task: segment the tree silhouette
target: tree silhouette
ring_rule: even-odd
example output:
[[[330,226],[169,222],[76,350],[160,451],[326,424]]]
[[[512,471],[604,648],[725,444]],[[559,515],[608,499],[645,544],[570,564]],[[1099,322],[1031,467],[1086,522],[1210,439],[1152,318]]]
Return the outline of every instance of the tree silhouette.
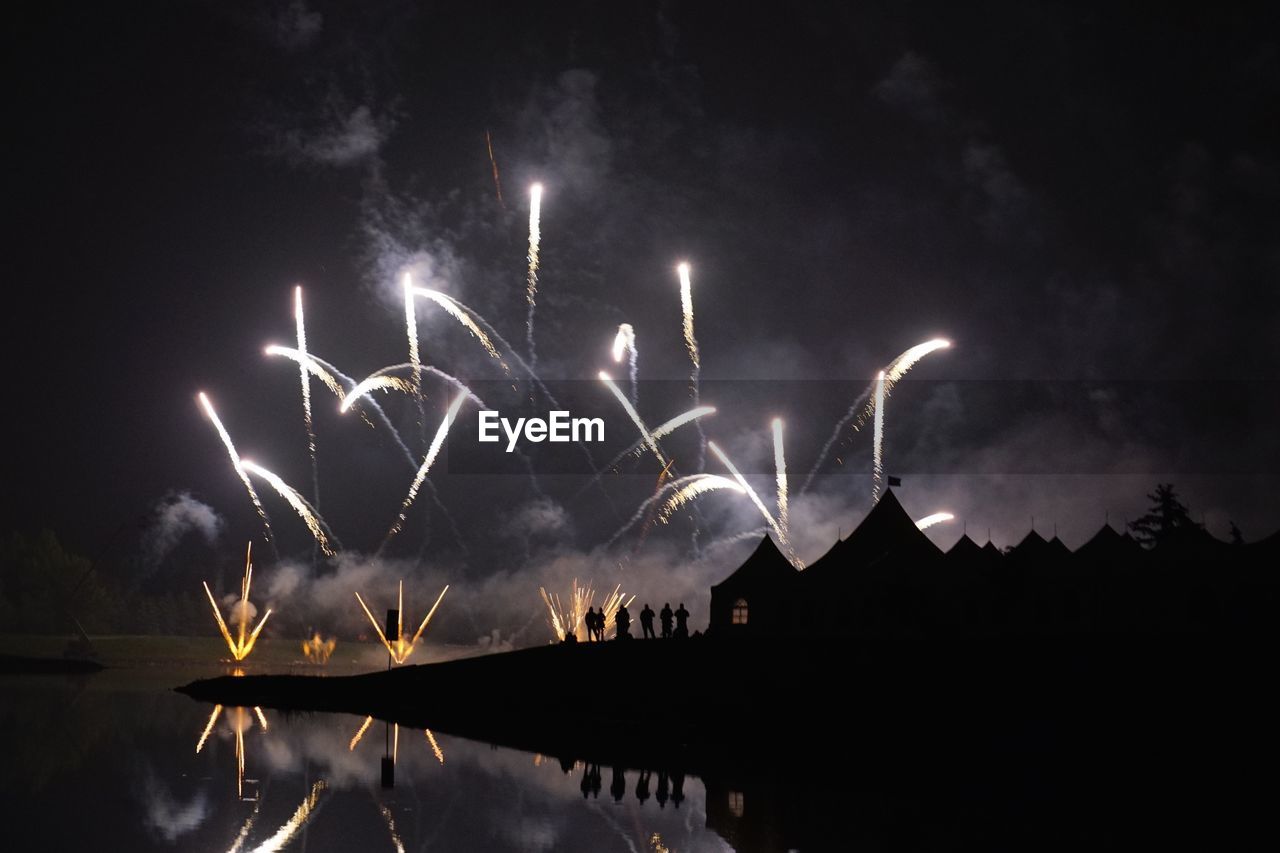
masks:
[[[1152,503],[1150,510],[1144,515],[1128,524],[1136,540],[1146,547],[1152,547],[1176,532],[1201,526],[1192,520],[1188,507],[1179,500],[1172,483],[1157,484],[1155,491],[1147,496]]]

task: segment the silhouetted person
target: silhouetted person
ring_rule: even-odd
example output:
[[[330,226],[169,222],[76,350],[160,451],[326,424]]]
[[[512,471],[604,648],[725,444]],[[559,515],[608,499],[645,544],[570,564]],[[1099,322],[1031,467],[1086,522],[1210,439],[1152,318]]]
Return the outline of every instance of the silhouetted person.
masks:
[[[588,767],[587,775],[590,781],[591,794],[593,798],[597,798],[601,789],[602,780],[599,764],[593,764]]]
[[[563,642],[572,644],[577,642],[576,633],[572,630],[568,630],[570,631],[566,631]]]
[[[594,642],[596,639],[596,615],[593,608],[589,608],[584,620],[588,633],[588,640]]]
[[[653,626],[655,613],[646,602],[640,614],[640,620],[642,627],[643,637],[647,639],[655,637]]]
[[[624,605],[620,605],[615,615],[616,639],[630,639],[630,619],[629,612]]]
[[[636,788],[636,796],[642,806],[649,797],[649,780],[650,772],[646,770],[639,770],[639,777]]]
[[[625,794],[626,789],[625,784],[625,772],[623,767],[619,766],[614,766],[611,784],[610,788],[610,792],[616,802],[621,802]]]
[[[672,627],[673,613],[668,603],[665,603],[660,613],[660,619],[662,627],[662,638],[666,639],[672,637]]]
[[[589,765],[584,763],[581,781],[580,782],[580,789],[583,795],[584,799],[588,799],[591,793],[591,785],[592,785]]]
[[[684,774],[682,771],[676,771],[672,777],[672,793],[671,797],[674,807],[678,809],[680,804],[684,798],[683,790]]]
[[[665,770],[659,770],[658,781],[655,798],[660,808],[664,808],[669,796],[669,782],[667,774]]]
[[[676,620],[675,636],[678,638],[688,638],[688,633],[687,620],[690,614],[685,608],[682,601],[674,615]]]

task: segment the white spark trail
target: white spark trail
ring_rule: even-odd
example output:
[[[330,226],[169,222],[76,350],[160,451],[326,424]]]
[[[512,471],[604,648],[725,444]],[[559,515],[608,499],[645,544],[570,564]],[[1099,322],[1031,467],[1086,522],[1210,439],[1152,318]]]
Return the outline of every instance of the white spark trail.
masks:
[[[202,391],[198,393],[198,398],[207,415],[215,427],[229,455],[235,471],[243,484],[257,512],[263,521],[266,538],[271,541],[271,531],[269,519],[256,491],[251,483],[230,436],[218,416],[206,394]]]
[[[446,294],[431,289],[416,287],[412,289],[414,295],[426,298],[438,305],[454,318],[475,337],[490,356],[501,364],[505,371],[510,371],[499,352],[486,332],[480,327],[472,316],[473,312],[461,303]]]
[[[915,522],[918,529],[922,531],[938,523],[950,521],[954,519],[954,514],[947,512],[937,512],[924,517]]]
[[[800,491],[801,494],[807,492],[814,478],[845,427],[856,419],[854,430],[860,429],[869,415],[873,414],[873,406],[868,403],[877,383],[873,380],[854,401],[841,419],[835,426],[829,438],[822,448],[814,464],[808,473]],[[944,339],[934,339],[910,348],[894,359],[886,369],[886,375],[892,377],[889,388],[923,357],[933,351],[951,347],[950,342]]]
[[[241,460],[244,470],[266,480],[280,496],[286,500],[304,522],[326,556],[334,556],[335,552],[329,541],[333,534],[331,530],[311,505],[294,489],[276,474],[248,460]],[[342,547],[334,537],[334,545]]]
[[[872,498],[873,504],[879,500],[881,483],[883,478],[883,441],[885,390],[885,371],[881,371],[877,377],[874,399],[873,470]]]
[[[528,305],[526,332],[530,365],[536,367],[537,359],[534,335],[534,324],[536,309],[536,299],[538,284],[539,255],[540,249],[540,210],[543,188],[540,183],[534,183],[530,188],[530,201],[528,243],[527,301]]]
[[[639,431],[644,443],[653,453],[658,460],[660,465],[665,468],[668,463],[657,444],[652,433],[647,428],[634,407],[605,371],[600,371],[598,375],[600,380],[608,387],[627,413]]]
[[[613,358],[616,363],[620,363],[624,354],[629,354],[628,370],[631,389],[631,401],[633,406],[638,406],[638,351],[634,329],[630,323],[620,323],[613,347]]]
[[[690,276],[690,265],[686,262],[681,262],[677,268],[680,283],[683,335],[692,366],[690,377],[691,394],[695,407],[700,404],[700,353],[694,330],[694,318]],[[700,422],[697,425],[699,437],[699,450],[696,468],[700,473],[705,466],[706,437]]]
[[[696,419],[715,413],[717,408],[710,406],[702,406],[687,411],[665,422],[652,430],[650,434],[655,441],[672,433],[676,429]],[[618,454],[579,491],[575,497],[579,497],[595,485],[605,473],[611,470],[629,456],[641,453],[648,445],[643,437]]]
[[[310,381],[308,369],[300,359],[299,368],[304,416],[304,422],[312,470],[313,490],[313,501],[319,505],[319,484],[316,439],[313,424],[310,390]],[[307,347],[303,303],[303,293],[301,285],[296,285],[295,290],[295,317],[297,350],[302,358],[306,357]]]
[[[408,510],[415,498],[419,489],[431,468],[442,446],[451,425],[462,405],[467,399],[466,393],[459,393],[448,410],[430,445],[424,460],[415,477],[403,503],[397,519],[390,529],[382,544],[384,548],[388,540],[402,528]]]
[[[708,442],[708,446],[721,462],[731,473],[777,536],[793,565],[802,568],[803,564],[795,554],[787,536],[770,513],[755,491],[732,462],[714,442]]]
[[[778,520],[780,528],[789,535],[788,483],[784,449],[783,433],[784,425],[781,418],[775,418],[772,422],[777,499]]]
[[[739,483],[719,475],[703,474],[692,475],[693,480],[677,490],[667,500],[657,512],[657,518],[664,524],[668,523],[672,515],[682,506],[698,497],[711,491],[728,489],[745,495],[745,491]]]

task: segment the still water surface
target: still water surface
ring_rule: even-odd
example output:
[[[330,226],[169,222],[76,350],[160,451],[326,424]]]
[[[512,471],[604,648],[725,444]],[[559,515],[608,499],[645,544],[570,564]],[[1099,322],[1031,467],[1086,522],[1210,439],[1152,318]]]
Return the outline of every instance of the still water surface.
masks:
[[[732,850],[706,822],[705,786],[696,778],[577,764],[565,770],[559,760],[422,730],[408,730],[345,714],[283,714],[269,709],[215,708],[172,692],[172,687],[212,673],[187,670],[109,670],[90,676],[0,676],[0,813],[8,830],[0,850],[247,851],[591,850],[595,851]],[[393,779],[383,786],[384,760]]]

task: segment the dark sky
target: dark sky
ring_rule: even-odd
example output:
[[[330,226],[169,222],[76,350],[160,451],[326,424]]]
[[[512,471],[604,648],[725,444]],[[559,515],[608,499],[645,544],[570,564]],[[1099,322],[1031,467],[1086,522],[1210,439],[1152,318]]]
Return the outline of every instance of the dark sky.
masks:
[[[164,496],[184,492],[219,516],[228,551],[257,531],[250,506],[193,395],[208,390],[241,449],[311,494],[295,366],[262,356],[265,342],[293,343],[292,285],[305,286],[310,348],[357,377],[407,358],[395,276],[407,265],[485,315],[523,353],[527,190],[531,179],[546,182],[537,334],[540,372],[548,379],[593,381],[620,321],[636,326],[643,380],[686,376],[674,262],[690,260],[705,380],[757,380],[709,428],[771,498],[770,417],[786,415],[793,481],[809,469],[836,421],[874,372],[911,344],[942,334],[956,346],[921,363],[892,397],[886,464],[904,475],[903,503],[918,516],[945,507],[1003,544],[1056,522],[1075,547],[1103,522],[1137,515],[1157,480],[1172,480],[1217,536],[1235,519],[1251,540],[1276,530],[1280,141],[1280,44],[1260,5],[1156,13],[1052,3],[941,4],[443,3],[295,3],[31,4],[10,14],[7,364],[14,379],[6,414],[5,527],[55,530],[76,549],[98,556],[132,549]],[[618,525],[598,501],[572,502],[573,482],[538,504],[521,477],[453,478],[438,485],[472,551],[461,562],[496,559],[481,543],[499,528],[521,541],[507,562],[598,547]],[[315,383],[322,511],[351,549],[374,549],[412,474],[385,440],[336,415],[333,397]],[[811,558],[868,508],[870,435],[858,432],[794,514]],[[437,312],[418,310],[429,359],[465,379],[498,378],[475,342]],[[283,503],[268,501],[284,555],[308,554],[309,539]],[[750,529],[757,517],[706,498],[706,522],[722,535]],[[653,424],[681,410],[682,401],[641,390],[641,410]],[[624,519],[658,474],[637,463],[642,488],[613,495]],[[445,523],[437,516],[433,534],[407,529],[403,555],[420,557]],[[492,137],[506,207],[498,203],[485,140]],[[960,535],[959,522],[933,531],[944,547]],[[600,404],[620,430],[627,424],[606,396]],[[444,397],[427,402],[432,430]]]

